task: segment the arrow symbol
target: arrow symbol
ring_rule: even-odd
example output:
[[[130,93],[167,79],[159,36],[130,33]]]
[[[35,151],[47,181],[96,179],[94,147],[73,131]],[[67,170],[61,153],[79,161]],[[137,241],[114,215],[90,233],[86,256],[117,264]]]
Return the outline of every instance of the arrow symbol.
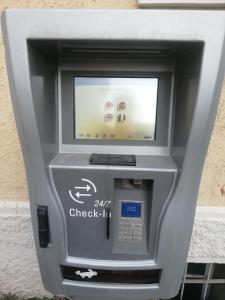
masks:
[[[73,195],[71,191],[72,190],[69,190],[69,194],[71,198],[72,199],[76,202],[80,204],[84,204],[84,202],[82,201],[77,200]]]
[[[90,194],[81,194],[79,191],[75,194],[77,198],[84,197],[89,197],[92,195]]]
[[[85,186],[80,187],[76,186],[75,189],[83,189],[89,191],[91,188],[88,184]]]

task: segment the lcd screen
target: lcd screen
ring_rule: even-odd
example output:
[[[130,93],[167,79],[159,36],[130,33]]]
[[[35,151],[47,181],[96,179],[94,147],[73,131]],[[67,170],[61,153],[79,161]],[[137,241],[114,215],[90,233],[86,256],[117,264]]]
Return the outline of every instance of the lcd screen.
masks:
[[[140,219],[141,215],[141,203],[139,202],[122,202],[121,212],[121,216],[124,217],[133,217],[131,218],[139,217]]]
[[[158,78],[117,78],[95,77],[74,77],[75,124],[75,139],[103,139],[126,140],[155,140],[156,115],[157,101]]]

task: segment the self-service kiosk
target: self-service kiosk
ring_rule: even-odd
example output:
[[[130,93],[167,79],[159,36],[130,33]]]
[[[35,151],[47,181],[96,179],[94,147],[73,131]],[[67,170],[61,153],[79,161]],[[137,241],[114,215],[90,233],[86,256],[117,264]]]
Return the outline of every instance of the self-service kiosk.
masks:
[[[178,292],[186,261],[193,223],[200,177],[214,121],[224,73],[225,61],[224,39],[225,35],[225,12],[220,11],[126,10],[22,10],[7,10],[3,13],[2,20],[7,63],[13,106],[27,173],[34,236],[42,279],[46,289],[55,294],[64,294],[77,299],[133,299],[168,298],[175,296]]]

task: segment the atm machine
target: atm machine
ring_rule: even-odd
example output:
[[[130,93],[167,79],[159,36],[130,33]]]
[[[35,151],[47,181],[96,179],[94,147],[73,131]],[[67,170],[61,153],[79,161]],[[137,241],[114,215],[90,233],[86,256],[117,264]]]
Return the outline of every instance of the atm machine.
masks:
[[[27,176],[34,237],[41,274],[45,288],[54,294],[67,295],[76,299],[121,299],[166,299],[175,296],[178,292],[187,257],[194,217],[199,184],[205,157],[216,113],[225,67],[225,11],[161,10],[84,10],[55,9],[47,10],[13,9],[3,11],[2,23],[9,80],[16,122],[21,143]]]

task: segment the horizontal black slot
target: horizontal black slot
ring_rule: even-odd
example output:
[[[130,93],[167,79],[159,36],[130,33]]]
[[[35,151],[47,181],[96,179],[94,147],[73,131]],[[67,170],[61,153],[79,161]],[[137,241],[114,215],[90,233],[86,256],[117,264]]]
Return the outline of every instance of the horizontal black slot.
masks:
[[[161,270],[122,270],[113,270],[93,269],[79,268],[67,266],[61,266],[61,268],[63,279],[78,281],[108,283],[132,284],[155,284],[159,283],[159,281]]]
[[[92,154],[90,157],[90,164],[101,165],[113,165],[132,166],[136,166],[136,156],[134,155],[130,155],[112,154]]]

